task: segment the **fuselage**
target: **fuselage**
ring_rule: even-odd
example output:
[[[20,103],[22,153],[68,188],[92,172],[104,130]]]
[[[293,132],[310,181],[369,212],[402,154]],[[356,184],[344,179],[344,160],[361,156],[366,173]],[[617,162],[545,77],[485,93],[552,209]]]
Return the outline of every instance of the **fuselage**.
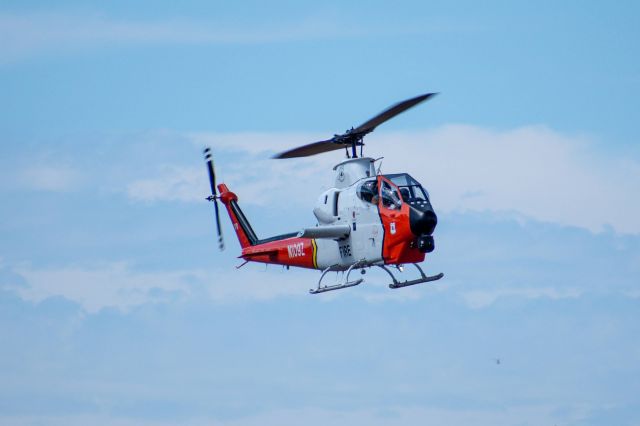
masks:
[[[365,266],[388,264],[396,265],[423,262],[426,252],[433,250],[433,233],[437,220],[428,196],[419,183],[406,174],[377,175],[374,168],[374,160],[370,158],[349,159],[335,167],[336,177],[334,186],[319,195],[313,211],[319,228],[348,228],[348,234],[337,238],[302,238],[294,234],[288,234],[265,240],[258,240],[236,202],[237,198],[224,184],[220,185],[220,197],[228,210],[242,247],[242,258],[250,261],[324,270],[345,270],[355,263]]]

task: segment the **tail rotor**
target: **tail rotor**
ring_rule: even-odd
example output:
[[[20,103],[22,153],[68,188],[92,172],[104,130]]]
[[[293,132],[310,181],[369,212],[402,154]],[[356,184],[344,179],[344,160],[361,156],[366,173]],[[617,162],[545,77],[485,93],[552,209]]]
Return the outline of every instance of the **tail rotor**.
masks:
[[[213,161],[211,150],[209,147],[204,149],[204,154],[205,160],[207,164],[208,171],[212,194],[208,197],[206,199],[211,202],[214,202],[216,223],[217,226],[218,240],[220,250],[224,250],[224,242],[222,234],[220,220],[218,202],[218,198],[219,198],[216,185],[216,180]]]

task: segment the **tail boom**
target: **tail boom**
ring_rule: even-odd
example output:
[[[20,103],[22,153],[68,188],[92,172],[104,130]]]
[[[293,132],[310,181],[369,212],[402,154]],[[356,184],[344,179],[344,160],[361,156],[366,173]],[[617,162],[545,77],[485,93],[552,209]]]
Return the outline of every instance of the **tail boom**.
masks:
[[[267,239],[261,240],[257,237],[249,222],[238,205],[238,198],[236,194],[230,191],[225,184],[218,184],[219,198],[226,208],[242,249],[242,253],[240,257],[248,261],[267,263],[307,268],[318,269],[317,257],[318,251],[316,239],[297,237],[297,233],[282,235]]]
[[[301,238],[293,237],[291,238],[269,242],[249,247],[243,248],[241,257],[246,260],[250,261],[313,269],[318,269],[317,258],[318,249],[315,239]]]

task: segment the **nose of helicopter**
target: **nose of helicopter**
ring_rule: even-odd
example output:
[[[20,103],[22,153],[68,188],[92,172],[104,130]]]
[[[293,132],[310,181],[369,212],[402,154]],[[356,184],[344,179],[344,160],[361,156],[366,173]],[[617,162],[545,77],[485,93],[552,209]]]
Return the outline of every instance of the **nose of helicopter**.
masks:
[[[410,227],[413,234],[417,236],[417,248],[423,253],[430,253],[436,248],[432,234],[437,224],[437,217],[429,201],[425,201],[410,203]]]
[[[434,231],[437,224],[437,217],[431,206],[426,206],[414,207],[410,209],[410,225],[412,233],[417,236],[426,235],[431,236]]]

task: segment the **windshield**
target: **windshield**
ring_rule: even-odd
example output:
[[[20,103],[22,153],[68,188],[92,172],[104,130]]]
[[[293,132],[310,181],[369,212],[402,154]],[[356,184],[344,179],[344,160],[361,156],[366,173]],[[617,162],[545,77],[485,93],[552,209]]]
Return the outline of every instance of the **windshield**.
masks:
[[[423,188],[419,182],[406,173],[398,174],[384,175],[390,180],[397,185],[400,191],[403,201],[428,200],[429,198],[428,192]]]

